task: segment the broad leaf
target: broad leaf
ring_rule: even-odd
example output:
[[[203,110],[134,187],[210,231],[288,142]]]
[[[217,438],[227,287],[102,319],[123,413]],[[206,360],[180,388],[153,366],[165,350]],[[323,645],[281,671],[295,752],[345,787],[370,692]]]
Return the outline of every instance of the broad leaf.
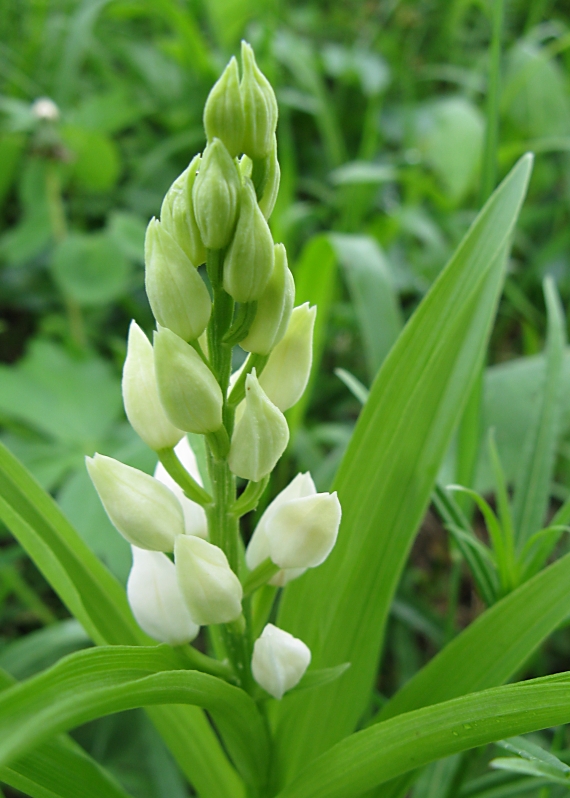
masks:
[[[528,182],[532,161],[529,155],[522,159],[489,200],[457,251],[411,319],[385,361],[372,388],[335,481],[344,514],[337,545],[326,563],[286,587],[280,611],[279,624],[306,642],[312,650],[316,668],[350,660],[352,666],[341,680],[304,696],[285,698],[275,712],[280,754],[280,779],[290,777],[311,759],[353,730],[364,710],[376,672],[389,607],[413,539],[428,504],[435,479],[472,384],[482,362],[503,279],[509,242]]]
[[[252,699],[243,691],[218,678],[193,670],[184,670],[184,657],[168,646],[146,647],[102,647],[76,653],[62,660],[52,668],[25,682],[16,685],[0,693],[0,765],[8,764],[57,733],[114,712],[155,704],[188,704],[198,706],[208,710],[221,733],[236,766],[253,786],[261,787],[266,776],[268,750],[267,739],[262,719]]]

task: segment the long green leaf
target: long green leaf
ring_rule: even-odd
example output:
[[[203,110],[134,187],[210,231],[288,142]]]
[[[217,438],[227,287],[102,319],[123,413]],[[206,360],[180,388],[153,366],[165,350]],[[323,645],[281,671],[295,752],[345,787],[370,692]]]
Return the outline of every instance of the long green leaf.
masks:
[[[109,773],[82,750],[80,746],[64,735],[60,735],[35,749],[9,766],[0,767],[0,781],[24,792],[32,798],[130,798]],[[0,669],[0,690],[4,690],[13,685],[14,680]]]
[[[152,642],[138,627],[129,608],[123,588],[85,544],[51,498],[7,449],[0,443],[0,518],[7,526],[71,612],[77,618],[93,640],[101,644],[147,644]],[[152,707],[148,711],[183,772],[203,798],[238,798],[244,794],[243,783],[229,762],[215,733],[201,710],[196,707]]]
[[[279,624],[306,642],[311,647],[316,668],[350,660],[352,666],[339,683],[319,688],[306,697],[285,698],[275,712],[280,754],[279,779],[288,779],[306,763],[353,730],[366,705],[377,667],[387,615],[405,560],[428,503],[436,476],[474,378],[483,358],[502,283],[509,242],[527,186],[532,160],[529,155],[522,159],[489,200],[452,259],[412,317],[381,368],[334,483],[344,512],[338,542],[327,562],[286,587],[280,610]]]
[[[55,734],[107,714],[150,704],[192,704],[208,710],[222,734],[234,761],[252,785],[262,784],[267,770],[267,740],[262,720],[254,702],[245,692],[215,677],[196,671],[183,670],[183,658],[169,646],[131,647],[112,646],[93,649],[72,654],[47,671],[0,693],[0,765],[9,763]]]
[[[532,535],[543,527],[549,499],[556,454],[556,446],[559,432],[561,411],[562,369],[566,339],[564,314],[553,280],[547,277],[544,287],[545,298],[548,311],[548,331],[546,351],[546,369],[542,391],[540,410],[535,423],[529,430],[522,457],[520,470],[516,484],[514,508],[514,524],[520,549]]]
[[[355,798],[376,785],[437,759],[486,744],[511,735],[521,734],[570,722],[570,672],[476,693],[402,715],[350,736],[338,743],[312,763],[278,794],[278,798]]]

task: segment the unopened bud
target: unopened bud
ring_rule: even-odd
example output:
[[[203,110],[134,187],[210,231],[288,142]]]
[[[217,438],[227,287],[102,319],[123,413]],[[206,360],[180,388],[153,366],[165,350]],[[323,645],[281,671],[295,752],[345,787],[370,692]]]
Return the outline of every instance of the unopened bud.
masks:
[[[247,567],[252,571],[267,559],[271,559],[271,552],[268,534],[272,517],[282,505],[317,493],[314,483],[309,473],[304,473],[296,476],[285,489],[280,492],[268,506],[260,519],[248,544],[245,555]],[[281,587],[304,573],[306,568],[282,569],[269,580],[270,585]]]
[[[239,302],[249,302],[257,300],[262,294],[272,273],[274,264],[274,247],[271,232],[265,218],[259,208],[253,183],[245,177],[242,186],[240,212],[234,236],[226,254],[223,269],[223,283],[225,291]]]
[[[219,138],[224,144],[231,156],[235,157],[243,151],[242,147],[244,131],[244,113],[239,84],[239,74],[237,60],[233,56],[221,76],[210,92],[204,110],[204,125],[207,139]]]
[[[286,448],[289,438],[289,431],[286,420],[282,413],[267,397],[258,382],[254,369],[246,378],[245,393],[245,406],[242,414],[237,422],[233,433],[228,460],[231,471],[242,478],[257,482],[271,472]]]
[[[208,535],[208,529],[206,513],[202,506],[188,498],[180,487],[168,473],[159,460],[154,473],[155,478],[171,490],[180,502],[184,517],[185,533],[207,539]],[[203,484],[195,456],[186,436],[184,436],[174,450],[180,462],[199,485]]]
[[[273,210],[278,194],[280,182],[280,167],[277,155],[277,143],[275,135],[271,153],[267,157],[265,183],[262,196],[259,200],[259,206],[266,219],[269,219]]]
[[[159,396],[167,415],[175,426],[188,432],[204,434],[218,430],[222,423],[222,411],[223,399],[221,390],[214,376],[193,347],[165,327],[155,333],[154,344],[155,365]]]
[[[86,457],[86,465],[91,479],[97,491],[109,518],[118,531],[132,544],[140,548],[156,551],[173,552],[175,538],[184,533],[184,521],[181,505],[170,490],[151,476],[111,458],[97,454],[92,458]]]
[[[276,244],[274,248],[275,257],[274,268],[267,286],[258,301],[256,314],[246,338],[240,341],[240,345],[244,350],[264,355],[269,354],[284,336],[288,326],[293,308],[295,295],[295,285],[293,275],[288,267],[285,247],[281,244]]]
[[[267,521],[266,532],[271,560],[283,569],[317,567],[328,557],[336,541],[341,518],[341,508],[336,492],[316,494],[293,499],[284,502],[272,511]]]
[[[243,594],[241,583],[230,567],[223,551],[218,547],[199,538],[191,536],[179,536],[175,549],[176,572],[179,586],[192,618],[201,625],[228,623],[238,618],[241,613],[241,602]]]
[[[195,217],[192,198],[192,190],[200,165],[201,157],[198,153],[192,160],[187,168],[174,182],[168,191],[162,203],[160,218],[161,224],[172,236],[196,268],[206,261],[206,250],[202,241]]]
[[[153,639],[175,646],[183,645],[195,639],[199,631],[199,627],[193,620],[185,604],[177,582],[174,564],[164,553],[145,550],[132,546],[133,562],[127,584],[127,597],[134,616],[140,627]]]
[[[174,447],[184,435],[183,431],[176,428],[166,416],[158,395],[152,345],[136,322],[132,321],[129,330],[127,352],[122,378],[122,391],[125,410],[128,420],[135,431],[148,446],[156,451],[161,449]]]
[[[255,680],[264,690],[277,699],[281,699],[283,695],[297,685],[305,673],[311,661],[311,652],[306,644],[286,631],[280,629],[272,624],[267,624],[254,645],[252,660],[252,673]]]
[[[271,401],[283,412],[293,406],[301,397],[308,383],[312,362],[313,331],[316,315],[316,306],[310,307],[308,302],[293,309],[286,333],[282,339],[272,351],[260,378],[260,384]]]
[[[153,314],[160,325],[169,329],[186,341],[197,339],[207,326],[211,311],[211,300],[206,285],[188,258],[169,233],[163,228],[158,220],[153,218],[147,228],[145,243],[146,276],[145,281],[146,290]]]
[[[203,155],[199,172],[194,183],[192,194],[194,211],[199,231],[205,247],[213,249],[220,249],[228,245],[233,235],[238,214],[241,183],[238,169],[222,142],[218,139],[213,139],[207,146]]]
[[[277,101],[272,86],[257,66],[254,53],[250,45],[243,41],[241,49],[242,57],[243,76],[240,86],[245,116],[245,124],[243,146],[243,150],[251,159],[260,159],[268,155],[271,150],[273,139],[277,124],[278,114]]]

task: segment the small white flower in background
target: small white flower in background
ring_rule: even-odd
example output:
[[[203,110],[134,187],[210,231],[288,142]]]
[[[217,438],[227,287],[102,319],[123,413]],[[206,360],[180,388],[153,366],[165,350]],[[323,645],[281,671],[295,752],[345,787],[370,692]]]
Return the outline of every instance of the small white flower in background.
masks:
[[[271,503],[262,516],[246,550],[246,562],[251,571],[268,557],[282,569],[269,583],[282,586],[303,573],[306,568],[315,567],[325,560],[335,544],[341,519],[341,507],[336,493],[317,493],[309,473],[297,475],[294,479]]]
[[[183,491],[168,473],[162,464],[158,462],[153,476],[172,491],[180,503],[184,514],[185,534],[208,539],[208,530],[206,513],[203,507],[197,503],[187,498]],[[202,480],[194,453],[186,437],[183,437],[173,450],[186,470],[200,486],[204,486]]]
[[[235,620],[240,616],[243,591],[240,581],[232,570],[222,549],[198,537],[185,535],[178,537],[175,547],[176,574],[181,592],[192,617],[201,625],[228,623]]]
[[[182,509],[178,500],[170,490],[152,476],[106,456],[95,454],[93,458],[86,457],[86,464],[91,479],[97,491],[109,518],[118,531],[132,544],[144,549],[166,552],[173,552],[175,537],[184,534],[184,519]]]
[[[127,584],[127,595],[134,617],[141,628],[154,639],[175,646],[193,641],[199,632],[199,627],[192,618],[185,604],[177,582],[174,564],[164,553],[144,550],[132,545],[133,563]]]
[[[276,627],[272,624],[267,624],[254,645],[252,661],[252,673],[257,683],[272,696],[279,699],[288,691],[297,685],[303,676],[311,661],[311,652],[306,644],[289,633]]]
[[[36,99],[32,105],[32,113],[39,119],[49,121],[58,121],[60,114],[60,112],[58,107],[54,101],[47,97],[43,97]]]

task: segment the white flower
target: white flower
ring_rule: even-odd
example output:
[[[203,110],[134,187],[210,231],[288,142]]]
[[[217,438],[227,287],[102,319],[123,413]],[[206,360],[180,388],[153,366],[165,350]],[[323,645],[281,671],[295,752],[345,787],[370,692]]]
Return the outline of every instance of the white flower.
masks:
[[[257,683],[272,696],[278,699],[282,698],[283,694],[297,685],[303,676],[311,661],[311,652],[304,642],[271,624],[267,624],[254,646],[252,661],[252,673]]]
[[[206,513],[202,506],[186,497],[183,491],[166,470],[160,461],[156,467],[154,475],[157,480],[168,487],[174,494],[180,503],[184,514],[185,533],[207,539],[208,535],[208,529]],[[182,464],[198,484],[203,485],[196,458],[187,438],[183,437],[175,448],[175,452]]]
[[[139,625],[147,634],[156,640],[175,646],[192,641],[198,635],[199,627],[193,620],[185,604],[176,579],[175,565],[164,553],[144,550],[132,545],[133,563],[127,584],[127,595],[133,614]]]
[[[194,536],[183,535],[178,537],[175,547],[175,557],[176,571],[179,587],[192,617],[201,625],[227,623],[237,619],[241,613],[241,602],[243,595],[241,583],[230,567],[224,552],[217,546]]]
[[[49,121],[58,121],[60,114],[59,108],[53,100],[47,97],[42,97],[37,99],[36,99],[32,105],[32,113],[39,119]]]

